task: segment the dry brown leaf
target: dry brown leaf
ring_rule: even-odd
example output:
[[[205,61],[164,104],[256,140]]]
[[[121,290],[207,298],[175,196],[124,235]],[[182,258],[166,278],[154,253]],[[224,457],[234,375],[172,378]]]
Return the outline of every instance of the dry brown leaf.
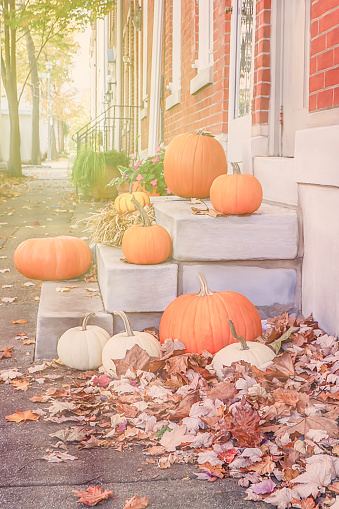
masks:
[[[126,500],[125,504],[123,509],[143,509],[147,507],[150,498],[140,497],[136,494],[130,499]]]
[[[217,384],[211,389],[205,391],[207,397],[213,400],[218,399],[224,402],[229,401],[234,401],[235,396],[238,392],[235,387],[234,383],[226,381],[222,381]]]
[[[100,501],[105,500],[109,498],[114,498],[113,491],[109,490],[104,490],[104,492],[100,486],[91,486],[84,491],[72,490],[76,497],[80,497],[78,501],[88,506],[94,506],[100,502]]]
[[[266,456],[263,460],[248,467],[250,470],[254,470],[255,471],[260,475],[271,474],[276,467],[275,463],[272,460],[270,456]]]
[[[17,411],[13,414],[6,416],[7,421],[15,422],[19,423],[20,422],[26,422],[27,420],[31,420],[35,421],[39,419],[39,415],[29,410],[30,411]]]
[[[12,351],[14,347],[7,347],[5,348],[0,351],[4,353],[0,353],[0,360],[2,360],[4,358],[11,358],[12,356]]]
[[[120,359],[114,360],[118,376],[124,375],[128,369],[135,370],[142,370],[146,368],[151,358],[145,350],[138,345],[134,345],[130,350],[128,350],[124,359]]]
[[[14,381],[10,383],[18,390],[27,391],[28,388],[31,384],[26,380],[22,381],[18,380],[12,380]]]
[[[252,409],[250,405],[247,404],[245,398],[242,398],[241,405],[237,406],[231,421],[231,432],[233,437],[237,440],[240,447],[252,447],[261,443],[262,437],[259,427],[260,418],[257,412]]]
[[[295,407],[299,399],[297,390],[281,389],[275,389],[273,393],[274,397],[277,402],[282,402],[293,407]]]
[[[176,373],[186,373],[186,372],[188,368],[188,356],[186,355],[177,355],[179,356],[174,356],[170,358],[166,361],[165,368],[164,368],[169,374]]]
[[[19,319],[17,320],[12,320],[11,323],[14,324],[23,324],[28,323],[28,320]]]
[[[325,417],[318,415],[313,416],[306,416],[298,420],[295,425],[289,426],[281,426],[275,433],[276,437],[280,437],[286,433],[291,436],[292,434],[297,433],[301,435],[305,435],[310,429],[317,430],[321,430],[326,431],[331,438],[337,438],[339,434],[339,429],[337,423],[334,421]]]

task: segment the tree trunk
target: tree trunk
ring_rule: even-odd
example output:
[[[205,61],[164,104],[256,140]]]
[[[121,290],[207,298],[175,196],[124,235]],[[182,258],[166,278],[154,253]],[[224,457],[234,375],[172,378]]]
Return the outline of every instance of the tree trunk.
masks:
[[[64,153],[64,123],[62,120],[58,120],[58,127],[59,137],[58,135],[59,141],[59,152]]]
[[[53,123],[50,128],[51,130],[51,159],[52,161],[57,159],[57,147],[56,142],[55,125],[55,121],[53,118]]]
[[[10,145],[8,167],[10,177],[22,177],[22,172],[20,146],[20,133],[17,88],[16,65],[16,30],[13,24],[13,19],[15,19],[15,0],[4,0],[3,5],[3,13],[5,21],[4,26],[4,59],[1,51],[1,73],[8,101],[10,125]]]
[[[29,31],[25,35],[27,53],[31,71],[31,80],[32,102],[32,135],[31,158],[32,164],[37,165],[41,163],[40,143],[39,122],[39,82],[37,61],[36,59],[34,42]]]

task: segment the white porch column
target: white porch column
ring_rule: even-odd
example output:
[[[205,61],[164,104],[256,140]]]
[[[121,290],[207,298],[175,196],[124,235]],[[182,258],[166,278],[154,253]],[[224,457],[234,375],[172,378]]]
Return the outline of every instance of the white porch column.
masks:
[[[150,155],[154,154],[156,146],[160,143],[160,135],[159,131],[160,127],[160,104],[161,82],[161,66],[162,44],[163,19],[164,5],[164,0],[157,0],[154,5],[153,33],[152,50],[152,64],[150,100],[150,115],[149,130],[148,153]]]
[[[121,106],[122,102],[122,41],[123,37],[122,22],[122,0],[117,0],[117,12],[116,16],[117,20],[117,35],[116,58],[116,73],[115,77],[116,85],[116,104]],[[118,118],[115,122],[114,145],[114,149],[121,151],[121,122],[120,118]],[[122,112],[122,108],[115,107],[114,111],[116,116],[121,117]]]

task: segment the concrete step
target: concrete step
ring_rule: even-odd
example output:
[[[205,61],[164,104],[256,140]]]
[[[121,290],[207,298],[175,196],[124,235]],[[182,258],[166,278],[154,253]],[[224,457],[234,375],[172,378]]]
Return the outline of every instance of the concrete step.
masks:
[[[117,248],[98,244],[96,248],[97,274],[104,305],[106,311],[111,313],[119,309],[129,313],[132,325],[138,330],[151,325],[156,327],[159,323],[161,314],[167,306],[177,295],[177,285],[178,265],[172,261],[155,265],[138,265],[126,263],[121,248]],[[148,318],[143,317],[144,312]]]
[[[113,318],[111,314],[105,312],[100,293],[98,284],[93,282],[77,281],[68,280],[66,281],[44,281],[42,284],[37,320],[37,328],[35,357],[47,359],[57,358],[57,343],[60,336],[69,328],[81,325],[83,318],[87,313],[94,312],[95,316],[90,319],[90,324],[97,325],[105,329],[111,334],[113,334]],[[70,289],[66,292],[57,291],[58,288]]]
[[[295,169],[294,158],[280,157],[254,157],[253,169],[254,175],[260,182],[262,186],[264,199],[273,202],[286,204],[296,206],[298,205],[298,186],[295,177]]]
[[[190,201],[166,201],[154,204],[157,223],[166,228],[172,237],[173,247],[173,259],[180,261],[214,261],[249,260],[288,260],[295,259],[298,255],[298,217],[295,209],[263,203],[256,213],[246,216],[231,216],[214,218],[206,215],[196,215],[192,213]],[[210,208],[212,204],[206,199],[205,204]]]

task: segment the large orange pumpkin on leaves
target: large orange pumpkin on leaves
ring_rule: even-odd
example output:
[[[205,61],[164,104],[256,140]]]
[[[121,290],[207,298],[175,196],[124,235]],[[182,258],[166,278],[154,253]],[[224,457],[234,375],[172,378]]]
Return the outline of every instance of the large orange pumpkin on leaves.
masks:
[[[178,135],[171,140],[165,152],[163,165],[164,169],[164,178],[167,186],[175,195],[187,198],[204,198],[209,197],[210,189],[211,185],[215,178],[227,172],[227,164],[225,152],[221,144],[209,133],[200,131],[197,133],[190,133]]]
[[[249,342],[261,335],[262,329],[260,315],[252,303],[244,296],[238,293],[228,291],[216,292],[209,290],[204,274],[198,273],[201,286],[200,292],[196,294],[191,293],[181,295],[171,302],[162,315],[159,331],[161,344],[168,338],[178,339],[185,344],[187,353],[201,353],[204,349],[213,354],[230,344],[236,342],[231,332],[227,319],[232,319],[239,333]]]
[[[14,264],[18,271],[29,279],[52,280],[68,279],[77,277],[84,273],[90,266],[92,259],[92,253],[90,248],[86,242],[82,239],[70,236],[60,236],[53,238],[36,238],[28,239],[21,243],[16,249],[14,253]]]

